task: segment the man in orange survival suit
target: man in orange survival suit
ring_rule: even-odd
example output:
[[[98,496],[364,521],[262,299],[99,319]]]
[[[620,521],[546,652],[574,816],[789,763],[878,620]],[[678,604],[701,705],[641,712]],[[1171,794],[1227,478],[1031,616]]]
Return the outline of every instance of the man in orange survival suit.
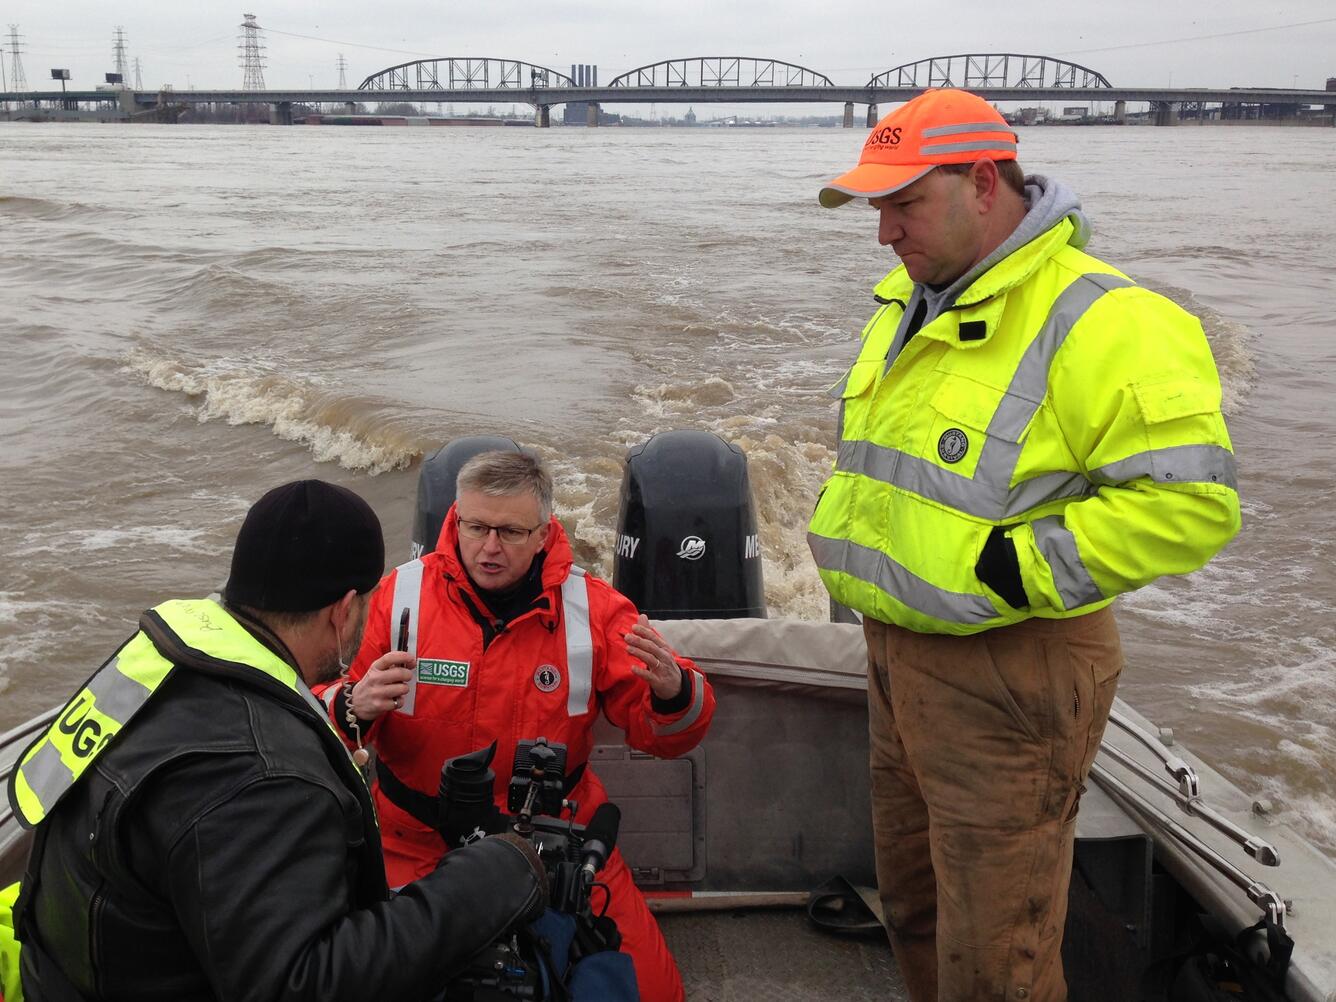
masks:
[[[363,739],[378,751],[376,802],[381,817],[387,873],[391,887],[405,884],[433,870],[446,848],[438,834],[406,811],[413,793],[435,794],[443,761],[498,741],[496,803],[504,811],[509,768],[518,741],[543,737],[568,745],[567,775],[588,761],[597,711],[623,730],[631,747],[663,756],[683,755],[702,739],[714,714],[715,698],[704,676],[671,649],[628,600],[603,581],[573,566],[573,554],[562,526],[552,515],[552,479],[536,459],[519,453],[489,452],[471,459],[459,472],[457,501],[445,520],[436,550],[393,571],[374,594],[363,644],[351,668],[351,702]],[[618,851],[600,874],[610,893],[608,912],[619,927],[645,1002],[684,998],[676,963]],[[570,796],[580,804],[578,821],[585,824],[607,795],[592,769],[586,769]],[[358,737],[346,719],[345,687],[325,693],[334,720],[353,744]],[[408,652],[394,651],[404,607],[413,608]]]

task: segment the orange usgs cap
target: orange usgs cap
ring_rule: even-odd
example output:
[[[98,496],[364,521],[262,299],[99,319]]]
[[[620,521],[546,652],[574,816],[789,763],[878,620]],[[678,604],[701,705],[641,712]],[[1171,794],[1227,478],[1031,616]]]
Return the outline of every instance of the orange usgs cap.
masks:
[[[866,141],[857,167],[830,182],[819,193],[821,206],[834,208],[856,198],[883,197],[911,184],[940,164],[970,163],[986,157],[995,160],[1016,160],[1018,137],[995,108],[977,95],[954,89],[938,89],[925,92],[879,120]]]

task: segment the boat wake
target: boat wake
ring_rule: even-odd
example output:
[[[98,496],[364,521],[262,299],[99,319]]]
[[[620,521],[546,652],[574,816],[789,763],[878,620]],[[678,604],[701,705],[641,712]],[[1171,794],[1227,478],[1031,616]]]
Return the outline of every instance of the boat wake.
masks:
[[[371,401],[351,399],[331,387],[325,387],[265,368],[262,364],[225,359],[196,366],[135,351],[127,359],[127,368],[151,387],[187,396],[199,422],[222,421],[234,426],[251,424],[268,426],[277,437],[307,446],[316,460],[334,462],[345,469],[374,475],[407,467],[421,456],[425,444],[395,421],[386,407]]]

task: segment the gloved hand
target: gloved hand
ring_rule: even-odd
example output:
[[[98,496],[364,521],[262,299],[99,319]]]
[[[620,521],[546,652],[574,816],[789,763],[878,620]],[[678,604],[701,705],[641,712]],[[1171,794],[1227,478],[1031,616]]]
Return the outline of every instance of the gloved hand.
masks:
[[[993,590],[1015,609],[1028,608],[1029,604],[1020,572],[1018,559],[1014,543],[1007,534],[1009,526],[997,526],[992,529],[975,566],[975,572],[978,579]]]
[[[550,884],[547,872],[538,853],[530,841],[512,832],[506,832],[489,836],[487,840],[498,840],[506,842],[513,846],[524,855],[539,884],[540,892],[531,910],[522,917],[527,922],[533,921],[543,914],[550,900]]]

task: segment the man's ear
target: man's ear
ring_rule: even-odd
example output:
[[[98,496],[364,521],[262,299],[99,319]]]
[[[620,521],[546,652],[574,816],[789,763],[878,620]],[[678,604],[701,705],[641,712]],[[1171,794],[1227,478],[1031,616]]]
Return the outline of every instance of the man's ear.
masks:
[[[358,594],[355,589],[351,589],[330,606],[331,621],[340,634],[354,614],[355,607],[358,600]]]
[[[974,196],[982,212],[989,212],[996,201],[1001,183],[1000,173],[995,162],[987,157],[974,163],[970,176],[974,189]]]

